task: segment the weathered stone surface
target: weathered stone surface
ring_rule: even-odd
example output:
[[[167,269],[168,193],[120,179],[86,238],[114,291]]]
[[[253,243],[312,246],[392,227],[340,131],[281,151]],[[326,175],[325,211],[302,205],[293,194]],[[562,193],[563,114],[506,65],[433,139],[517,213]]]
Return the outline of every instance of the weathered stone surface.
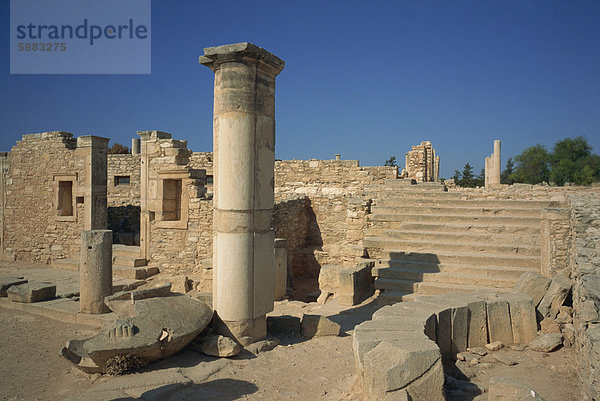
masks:
[[[488,397],[488,401],[544,401],[543,398],[527,385],[503,378],[496,377],[492,377],[489,382]]]
[[[205,304],[184,295],[174,295],[167,297],[151,298],[135,301],[133,311],[131,316],[119,319],[100,330],[98,334],[90,339],[84,340],[77,346],[68,346],[77,343],[72,341],[62,353],[70,355],[69,359],[84,371],[104,371],[110,358],[117,356],[125,356],[130,355],[147,361],[151,361],[167,357],[179,351],[189,343],[203,330],[207,327],[213,316],[213,311]]]
[[[504,344],[500,341],[495,341],[485,345],[485,349],[488,351],[496,351],[504,347]]]
[[[544,295],[551,281],[549,278],[543,276],[539,273],[535,272],[526,272],[521,275],[513,287],[514,291],[518,293],[524,293],[530,296],[532,299],[534,305],[536,308]]]
[[[12,286],[17,285],[24,284],[28,282],[28,280],[26,280],[22,277],[0,277],[0,297],[7,297],[7,290]]]
[[[535,339],[529,344],[530,348],[534,351],[543,352],[550,352],[554,350],[562,344],[563,339],[562,334],[552,333],[548,333],[540,336]]]
[[[245,349],[255,355],[257,355],[262,352],[266,352],[271,350],[278,346],[282,342],[277,338],[272,336],[272,338],[256,342],[245,347]]]
[[[558,310],[563,303],[571,289],[572,283],[567,274],[566,273],[562,273],[555,276],[549,286],[544,296],[540,302],[537,308],[541,315],[545,317],[549,316],[550,310]]]
[[[512,328],[513,343],[528,343],[537,337],[537,322],[535,309],[533,301],[529,295],[521,293],[506,294],[503,298],[507,300],[509,307],[510,317]]]
[[[510,366],[517,365],[518,363],[517,359],[513,356],[506,352],[496,352],[492,354],[492,357],[499,362],[505,365]]]
[[[214,335],[207,338],[201,343],[199,347],[201,351],[205,354],[210,356],[221,357],[232,357],[238,355],[241,351],[241,346],[236,342],[228,337],[220,335]]]
[[[109,312],[108,308],[104,302],[104,298],[110,295],[112,290],[112,231],[108,230],[86,230],[81,233],[80,264],[79,263],[80,279],[80,312],[90,314],[99,314]]]
[[[543,334],[552,333],[559,333],[561,332],[560,325],[556,320],[549,318],[544,318],[540,323],[540,329]]]
[[[426,340],[418,343],[411,342],[395,343],[382,342],[365,355],[364,370],[363,374],[367,390],[373,399],[384,399],[385,393],[402,389],[406,389],[409,396],[413,401],[426,400],[435,401],[444,399],[444,377],[439,350],[431,340]]]
[[[8,299],[14,302],[27,303],[31,303],[45,301],[54,298],[56,294],[56,286],[46,283],[32,282],[8,287],[7,293]]]
[[[513,343],[512,328],[508,303],[507,301],[500,299],[495,300],[487,300],[487,314],[489,334],[489,338],[490,342],[500,341],[505,344]]]
[[[104,298],[104,303],[114,312],[121,317],[128,317],[135,314],[135,301],[157,297],[165,297],[170,295],[171,283],[164,283],[154,287],[131,290],[132,291],[122,291],[108,296]]]
[[[301,322],[300,318],[294,316],[288,315],[284,315],[280,316],[267,316],[267,329],[269,333],[274,334],[287,334],[300,333],[301,329]]]
[[[301,323],[301,334],[306,337],[331,336],[338,336],[340,332],[341,327],[338,323],[334,322],[325,316],[317,315],[310,315],[304,314]]]

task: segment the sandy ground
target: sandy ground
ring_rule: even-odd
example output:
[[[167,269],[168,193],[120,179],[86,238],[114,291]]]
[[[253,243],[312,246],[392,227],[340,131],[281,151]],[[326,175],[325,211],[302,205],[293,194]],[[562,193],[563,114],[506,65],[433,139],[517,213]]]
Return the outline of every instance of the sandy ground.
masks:
[[[234,358],[221,359],[205,356],[188,347],[177,355],[150,365],[142,372],[118,377],[85,374],[57,354],[68,339],[91,337],[97,330],[86,326],[65,323],[22,311],[0,308],[0,351],[2,358],[0,365],[0,400],[131,400],[135,399],[156,400],[201,400],[208,401],[239,400],[321,400],[360,401],[364,398],[355,384],[355,373],[351,334],[355,325],[370,318],[376,307],[375,302],[366,302],[351,310],[344,310],[334,302],[322,306],[298,301],[276,302],[274,315],[289,315],[300,316],[304,313],[322,313],[341,324],[343,335],[339,337],[321,337],[308,340],[297,334],[281,337],[282,343],[273,350],[254,355],[246,351]],[[514,366],[505,366],[488,355],[481,361],[490,364],[484,367],[457,362],[464,378],[487,388],[491,377],[500,376],[528,384],[548,401],[578,401],[580,383],[576,373],[576,356],[573,349],[563,349],[547,354],[506,349],[498,352],[506,352],[519,362]],[[452,400],[487,400],[487,393],[478,396],[454,393]],[[0,274],[14,272],[15,264],[11,269],[0,269]]]

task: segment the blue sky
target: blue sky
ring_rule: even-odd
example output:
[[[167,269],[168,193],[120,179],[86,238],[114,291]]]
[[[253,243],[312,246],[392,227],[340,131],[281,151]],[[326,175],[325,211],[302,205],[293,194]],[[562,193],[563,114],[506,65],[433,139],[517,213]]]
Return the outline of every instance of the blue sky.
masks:
[[[333,158],[334,153],[341,153],[343,159],[359,159],[362,165],[381,165],[392,154],[403,162],[406,150],[424,140],[431,140],[441,158],[441,176],[449,177],[469,161],[478,173],[496,138],[502,140],[503,161],[537,142],[551,148],[553,143],[568,136],[585,135],[596,153],[600,153],[600,1],[379,1],[232,1],[152,0],[152,73],[148,75],[9,75],[9,0],[1,0],[0,20],[5,28],[0,50],[0,107],[2,119],[0,150],[8,151],[23,134],[63,129],[77,135],[100,135],[129,146],[137,130],[156,129],[171,132],[175,138],[188,140],[188,146],[195,151],[212,151],[212,126],[213,72],[197,63],[204,47],[240,42],[253,42],[285,60],[286,66],[277,79],[276,106],[277,131],[276,158],[283,159]]]

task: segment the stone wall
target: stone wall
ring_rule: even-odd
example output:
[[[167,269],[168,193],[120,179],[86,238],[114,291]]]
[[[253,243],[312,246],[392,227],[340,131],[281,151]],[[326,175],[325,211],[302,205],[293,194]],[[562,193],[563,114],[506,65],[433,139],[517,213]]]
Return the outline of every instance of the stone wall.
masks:
[[[541,228],[540,232],[541,252],[541,274],[549,278],[554,277],[557,273],[567,270],[569,263],[569,255],[571,251],[572,233],[570,218],[570,208],[545,208],[541,210]]]
[[[438,181],[439,175],[439,164],[440,160],[432,146],[431,141],[425,141],[418,145],[412,146],[412,149],[406,154],[406,158],[403,178],[413,179],[422,182],[427,182]]]
[[[569,194],[572,207],[571,223],[574,231],[574,250],[570,265],[571,269],[571,276],[574,281],[573,292],[573,307],[574,311],[573,322],[575,327],[576,337],[575,345],[577,349],[578,361],[578,368],[583,386],[581,400],[595,400],[600,399],[600,257],[600,194],[591,192],[583,193]]]
[[[118,244],[135,245],[139,245],[140,217],[140,154],[109,154],[107,158],[107,165],[108,217],[107,228],[113,231],[113,243]]]
[[[48,132],[44,133],[24,135],[12,149],[7,158],[3,178],[4,200],[2,210],[4,223],[2,244],[5,258],[16,260],[33,261],[48,263],[55,259],[77,255],[80,247],[80,234],[84,230],[106,225],[106,178],[102,176],[102,184],[92,189],[92,183],[97,174],[91,171],[92,166],[105,164],[107,139],[89,136],[74,138],[70,132]],[[107,174],[103,168],[99,172]]]

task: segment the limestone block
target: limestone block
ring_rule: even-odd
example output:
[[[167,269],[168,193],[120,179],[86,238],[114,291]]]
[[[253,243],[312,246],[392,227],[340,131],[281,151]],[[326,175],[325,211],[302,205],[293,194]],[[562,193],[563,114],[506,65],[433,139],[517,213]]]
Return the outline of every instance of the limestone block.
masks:
[[[300,318],[294,316],[286,315],[281,316],[267,316],[267,329],[269,333],[274,334],[285,334],[300,333],[301,329]]]
[[[555,276],[552,280],[544,296],[537,307],[538,312],[545,317],[549,316],[550,310],[558,310],[563,303],[571,289],[572,283],[567,274],[566,273],[562,273]]]
[[[319,315],[312,315],[304,314],[301,323],[301,334],[306,337],[331,336],[338,336],[340,332],[341,328],[339,324],[329,319],[328,317]]]
[[[0,280],[0,297],[7,297],[7,290],[12,286],[28,283],[28,280],[26,280],[22,277],[1,277]]]
[[[241,346],[236,342],[228,337],[220,335],[214,335],[207,338],[201,343],[199,347],[201,351],[205,354],[210,356],[221,357],[232,357],[238,355],[241,351]]]
[[[499,341],[505,344],[509,344],[513,343],[512,328],[508,302],[501,299],[493,300],[491,299],[486,302],[487,306],[487,314],[489,334],[489,338],[490,342]]]
[[[384,400],[387,393],[405,389],[410,399],[414,401],[426,400],[431,401],[444,400],[444,375],[439,350],[433,342],[429,340],[420,341],[408,341],[401,343],[393,343],[383,342],[365,355],[363,378],[366,390],[371,395],[371,399]]]
[[[48,283],[32,282],[9,287],[7,291],[7,296],[10,301],[22,303],[31,303],[45,301],[54,298],[56,294],[56,286]]]
[[[439,306],[413,302],[409,304],[402,303],[398,303],[394,305],[389,305],[382,308],[375,312],[372,316],[373,320],[384,319],[391,317],[404,317],[408,319],[416,320],[424,326],[424,334],[434,342],[437,340],[437,325],[438,327],[437,315],[442,307]]]
[[[530,296],[526,294],[515,293],[502,296],[508,302],[512,329],[513,343],[526,344],[535,339],[537,332],[537,320],[533,301]]]
[[[339,272],[339,289],[338,302],[342,305],[352,306],[357,304],[374,294],[373,277],[371,272],[375,262],[371,261],[372,262],[361,262],[355,267],[344,269]]]
[[[365,354],[374,348],[383,341],[390,343],[400,342],[415,341],[423,342],[424,341],[430,341],[420,329],[412,330],[400,330],[402,329],[385,331],[386,330],[364,330],[361,328],[362,324],[356,327],[352,335],[353,348],[357,365],[359,369],[362,369],[364,357]]]
[[[543,398],[527,385],[507,379],[498,377],[492,377],[489,382],[488,396],[487,401],[503,401],[507,400],[516,401],[544,401]]]
[[[338,265],[323,265],[319,272],[319,289],[323,292],[336,293],[339,289],[339,279],[340,273],[345,267]]]
[[[529,344],[530,348],[534,351],[543,352],[551,352],[562,344],[563,338],[562,334],[558,333],[549,333],[547,334],[543,334],[535,339]]]
[[[468,303],[466,306],[469,311],[468,343],[468,347],[481,347],[488,343],[487,313],[487,309],[485,301],[474,301]]]
[[[551,281],[549,278],[543,276],[539,273],[535,272],[526,272],[521,275],[515,284],[513,288],[515,292],[528,294],[532,298],[534,306],[537,307],[544,295]]]
[[[288,256],[287,251],[287,241],[282,238],[276,238],[274,244],[274,264],[275,268],[274,287],[274,300],[279,300],[284,298],[286,294],[287,284],[287,278],[288,264],[287,260]]]

